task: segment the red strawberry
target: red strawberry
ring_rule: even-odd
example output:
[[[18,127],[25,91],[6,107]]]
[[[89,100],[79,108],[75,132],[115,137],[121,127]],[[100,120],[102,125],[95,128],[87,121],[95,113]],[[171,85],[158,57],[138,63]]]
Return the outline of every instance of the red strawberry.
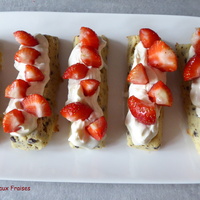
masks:
[[[196,28],[196,30],[192,36],[191,43],[195,50],[195,53],[199,55],[200,55],[200,28]]]
[[[28,87],[30,87],[30,85],[25,81],[20,79],[16,79],[18,80],[15,80],[12,84],[8,85],[6,89],[5,90],[5,97],[10,98],[22,98],[26,97],[26,92]]]
[[[177,68],[177,58],[175,54],[171,48],[164,42],[160,40],[158,40],[153,43],[153,45],[148,49],[147,54],[147,56],[148,64],[153,67],[160,69],[161,71],[165,71],[170,72],[175,71]]]
[[[62,109],[60,112],[62,116],[66,118],[68,120],[72,122],[79,120],[79,119],[83,121],[87,119],[88,119],[88,118],[93,111],[93,109],[89,106],[86,104],[84,104],[80,102],[74,102],[76,103],[71,103],[67,105],[63,108]]]
[[[15,56],[15,60],[21,63],[23,63],[32,65],[36,62],[35,61],[41,54],[40,52],[32,48],[26,47],[25,47],[21,49],[16,52]]]
[[[99,118],[90,124],[86,127],[87,132],[94,138],[99,141],[104,137],[107,127],[107,122],[104,116],[103,116]]]
[[[43,81],[45,77],[44,76],[44,75],[41,71],[41,70],[34,66],[30,65],[26,65],[25,73],[25,77],[26,81],[31,82],[39,81]]]
[[[16,41],[23,45],[28,46],[35,46],[39,44],[37,40],[38,39],[36,39],[30,34],[24,31],[17,31],[13,33],[14,37],[15,37]]]
[[[32,94],[24,98],[24,99],[21,103],[24,110],[29,113],[32,114],[37,117],[43,117],[50,116],[52,112],[51,111],[50,105],[48,101],[42,96],[38,94]]]
[[[64,79],[77,79],[75,80],[81,79],[85,77],[89,69],[88,68],[88,67],[83,64],[79,63],[76,63],[76,64],[69,66],[64,73],[63,78]]]
[[[83,63],[87,66],[91,66],[95,68],[99,68],[101,65],[102,64],[101,57],[96,49],[90,46],[81,46],[81,59]]]
[[[20,127],[19,126],[23,124],[25,120],[24,116],[22,112],[16,109],[11,110],[10,112],[6,113],[3,119],[3,126],[4,132],[9,133],[14,132],[20,129]]]
[[[82,45],[90,46],[96,49],[98,49],[99,45],[99,39],[97,35],[92,29],[85,27],[81,27],[80,32],[80,34],[79,39]]]
[[[200,56],[196,55],[191,58],[190,59],[186,64],[185,68],[184,69],[183,76],[185,81],[187,81],[200,77]]]
[[[155,123],[156,121],[156,113],[155,104],[153,103],[148,103],[135,97],[136,96],[130,96],[128,100],[128,106],[132,114],[138,121],[138,122],[142,123],[146,125],[151,125]]]
[[[145,68],[142,63],[140,63],[136,65],[129,73],[128,78],[127,76],[127,81],[134,84],[147,84],[149,81]]]
[[[92,96],[96,91],[97,90],[100,83],[100,82],[94,79],[85,79],[87,80],[82,80],[80,83],[83,90],[85,96]]]
[[[152,30],[148,28],[142,28],[144,29],[140,29],[139,34],[140,39],[142,43],[145,48],[150,48],[152,45],[156,40],[160,40],[160,38],[157,33]]]
[[[149,97],[151,100],[152,101],[159,105],[166,106],[172,106],[173,98],[172,99],[172,94],[170,90],[162,81],[158,81],[158,82],[154,84],[148,93]]]

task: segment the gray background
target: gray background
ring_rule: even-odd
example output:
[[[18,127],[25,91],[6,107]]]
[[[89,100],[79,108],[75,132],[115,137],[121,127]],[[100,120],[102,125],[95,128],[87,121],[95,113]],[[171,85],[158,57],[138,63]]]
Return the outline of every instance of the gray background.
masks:
[[[43,199],[66,199],[77,200],[81,199],[85,200],[92,199],[92,200],[97,199],[99,200],[104,199],[114,200],[113,199],[127,200],[131,199],[132,200],[164,200],[173,199],[180,200],[186,200],[200,199],[200,184],[188,184],[178,185],[174,184],[162,185],[125,184],[107,184],[61,183],[32,182],[12,181],[4,180],[6,181],[0,181],[0,187],[9,187],[12,185],[17,186],[30,187],[31,190],[26,192],[22,191],[15,192],[11,191],[0,191],[0,199],[5,200],[18,199],[22,200]],[[177,15],[200,16],[200,0],[122,0],[0,0],[0,11],[44,11],[67,12],[84,12],[122,13],[145,14],[156,14]]]

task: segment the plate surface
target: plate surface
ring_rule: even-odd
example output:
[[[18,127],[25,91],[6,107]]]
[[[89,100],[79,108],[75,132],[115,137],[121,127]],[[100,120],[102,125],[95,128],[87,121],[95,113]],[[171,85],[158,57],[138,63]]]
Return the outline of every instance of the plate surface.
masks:
[[[109,89],[109,122],[108,135],[105,148],[101,150],[89,150],[71,149],[68,144],[67,140],[68,124],[64,118],[60,117],[59,121],[60,131],[54,135],[48,146],[40,151],[34,151],[28,152],[10,148],[9,135],[4,133],[1,129],[0,140],[0,179],[17,180],[76,182],[117,183],[200,183],[200,157],[197,153],[191,139],[186,133],[186,119],[182,107],[182,103],[180,93],[180,75],[178,71],[172,73],[168,73],[168,85],[172,90],[174,97],[174,103],[172,108],[165,108],[165,114],[163,132],[163,144],[161,150],[154,152],[150,152],[138,150],[130,148],[126,145],[126,129],[124,125],[124,119],[125,115],[124,110],[125,101],[124,94],[124,88],[127,71],[126,60],[127,41],[126,36],[138,34],[139,28],[148,27],[156,31],[160,36],[164,40],[173,47],[176,42],[181,43],[189,43],[191,35],[194,31],[195,27],[199,26],[200,18],[195,17],[175,16],[149,15],[113,14],[70,13],[26,12],[9,12],[5,13],[0,13],[1,20],[0,25],[1,29],[0,34],[0,50],[3,54],[3,68],[0,74],[0,100],[1,98],[0,110],[1,114],[5,109],[9,100],[4,98],[4,88],[13,81],[17,75],[17,71],[13,67],[13,57],[19,46],[13,37],[12,33],[17,30],[24,30],[33,34],[38,33],[54,35],[59,37],[61,46],[60,51],[60,56],[61,74],[66,70],[68,58],[72,49],[72,41],[74,36],[78,34],[81,26],[87,26],[95,30],[98,35],[106,35],[109,39],[108,79]],[[58,97],[58,111],[62,108],[67,97],[67,82],[65,81],[60,85]]]

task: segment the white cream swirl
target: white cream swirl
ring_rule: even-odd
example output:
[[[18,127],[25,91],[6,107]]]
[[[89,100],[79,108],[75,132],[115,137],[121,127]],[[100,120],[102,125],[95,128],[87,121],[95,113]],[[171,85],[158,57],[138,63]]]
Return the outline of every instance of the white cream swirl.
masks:
[[[97,147],[99,143],[100,142],[96,140],[85,131],[85,127],[91,123],[91,122],[100,117],[103,116],[103,112],[97,101],[97,100],[99,93],[99,87],[93,96],[88,96],[88,97],[84,95],[80,85],[80,81],[86,79],[95,79],[99,81],[100,83],[101,79],[101,74],[100,69],[101,69],[106,66],[102,58],[101,57],[102,62],[102,65],[98,68],[93,68],[90,66],[88,66],[89,69],[87,74],[85,78],[79,80],[69,79],[68,82],[68,98],[65,104],[66,105],[73,102],[80,102],[88,104],[94,111],[90,116],[89,119],[85,120],[86,121],[79,120],[72,122],[71,127],[71,131],[70,136],[68,140],[75,146],[92,149],[92,148]],[[81,59],[81,48],[80,50],[81,45],[79,42],[73,49],[69,58],[68,65],[70,66],[77,63],[83,63]],[[104,47],[105,47],[106,43],[102,38],[99,38],[100,41],[100,45],[98,49],[99,55],[101,56],[101,52]]]
[[[35,60],[35,62],[34,66],[40,69],[44,75],[44,80],[42,81],[33,82],[29,82],[30,87],[27,90],[26,95],[34,94],[38,94],[43,95],[44,90],[45,86],[49,80],[50,67],[49,66],[50,60],[48,56],[48,47],[49,45],[47,40],[44,35],[38,34],[34,37],[38,40],[39,44],[30,48],[34,48],[42,54]],[[15,132],[11,132],[10,134],[14,136],[15,135],[19,136],[21,135],[23,136],[33,131],[37,128],[37,120],[38,118],[33,115],[26,112],[21,108],[21,104],[20,102],[24,99],[22,98],[20,99],[10,99],[10,100],[5,112],[6,113],[14,109],[18,109],[22,111],[25,118],[25,122],[21,125],[19,130]],[[25,80],[25,70],[26,64],[24,63],[20,63],[15,60],[14,67],[19,71],[18,75],[16,79],[20,79]],[[20,49],[26,46],[21,45],[19,49]]]
[[[147,63],[147,49],[143,46],[142,42],[140,42],[136,45],[134,53],[134,59],[132,67],[132,70],[138,63],[142,63],[146,69],[147,75],[149,79],[149,83],[145,85],[133,84],[131,83],[129,87],[128,95],[129,97],[133,95],[138,98],[145,101],[150,102],[149,98],[147,93],[154,84],[160,80],[165,83],[166,83],[166,72],[163,72],[158,69],[150,67]],[[131,113],[129,109],[125,120],[125,124],[131,136],[132,141],[134,145],[143,145],[147,144],[157,135],[158,131],[158,120],[156,120],[156,123],[151,125],[146,125],[137,121],[137,120]],[[156,106],[156,115],[157,119],[159,118],[160,114],[160,106]]]

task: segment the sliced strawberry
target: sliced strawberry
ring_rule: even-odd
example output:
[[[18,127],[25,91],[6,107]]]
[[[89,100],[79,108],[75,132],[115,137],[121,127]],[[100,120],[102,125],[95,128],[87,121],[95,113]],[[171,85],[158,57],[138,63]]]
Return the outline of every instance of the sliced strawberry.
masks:
[[[28,65],[32,65],[36,62],[35,61],[41,54],[40,52],[32,48],[26,47],[25,47],[21,49],[16,52],[15,56],[15,60],[21,63],[30,64]]]
[[[148,49],[147,54],[147,56],[148,64],[153,67],[160,69],[161,71],[165,71],[170,72],[175,71],[177,68],[177,58],[175,54],[171,48],[164,42],[160,40],[158,40],[153,43],[153,45]]]
[[[79,39],[82,45],[90,46],[96,49],[98,49],[99,45],[99,39],[97,35],[92,29],[85,27],[81,27],[80,32]]]
[[[194,48],[196,54],[199,55],[200,55],[200,28],[196,28],[196,30],[192,36],[191,43]]]
[[[81,59],[83,63],[87,66],[91,66],[95,68],[99,68],[101,65],[102,64],[101,57],[96,49],[90,46],[81,46]]]
[[[37,117],[43,117],[50,116],[52,112],[51,111],[50,105],[48,101],[42,96],[38,94],[32,94],[24,98],[24,99],[21,103],[24,110],[29,113],[32,114]]]
[[[44,76],[44,75],[41,71],[41,70],[34,66],[30,65],[26,65],[25,73],[25,77],[26,81],[30,82],[43,81],[45,77]]]
[[[107,122],[104,116],[103,116],[99,118],[90,124],[86,127],[87,132],[94,138],[99,141],[103,138],[106,132],[107,126]]]
[[[62,116],[66,118],[68,120],[72,122],[79,120],[79,119],[83,121],[89,118],[90,115],[93,111],[93,109],[89,106],[86,104],[84,104],[80,102],[76,102],[68,104],[60,111],[60,112]]]
[[[23,124],[25,120],[24,116],[22,112],[16,109],[11,110],[10,112],[6,113],[3,119],[3,126],[4,132],[9,133],[18,131],[20,128],[19,126]]]
[[[146,125],[151,125],[155,123],[156,121],[156,113],[155,104],[153,103],[148,103],[135,97],[136,96],[130,96],[128,100],[128,106],[132,114],[137,120],[137,121]]]
[[[136,65],[129,73],[127,79],[128,82],[135,84],[147,84],[149,81],[145,68],[142,63],[140,63]]]
[[[200,56],[196,55],[191,58],[190,59],[186,64],[186,65],[184,69],[183,76],[185,81],[193,80],[194,79],[200,77]]]
[[[30,85],[25,81],[21,79],[18,79],[16,80],[9,85],[7,87],[5,90],[5,97],[10,98],[22,98],[26,97],[26,92],[28,87],[30,87]]]
[[[158,81],[158,82],[154,84],[148,93],[149,97],[151,100],[152,101],[159,105],[166,106],[172,106],[172,104],[173,100],[171,91],[162,81]]]
[[[142,43],[145,48],[150,48],[152,45],[156,40],[160,40],[160,38],[157,33],[152,30],[148,28],[142,28],[144,29],[140,29],[139,34],[140,39]]]
[[[100,83],[100,82],[94,79],[85,79],[87,80],[82,80],[80,83],[81,86],[83,90],[84,95],[87,96],[92,96],[96,91],[97,90]]]
[[[79,63],[76,63],[76,64],[69,66],[64,73],[63,78],[64,79],[77,79],[75,80],[81,79],[85,77],[89,69],[88,68],[88,67],[83,64]]]
[[[14,37],[15,37],[16,41],[23,45],[28,46],[35,46],[39,44],[36,38],[35,38],[30,34],[24,31],[17,31],[13,33]]]

